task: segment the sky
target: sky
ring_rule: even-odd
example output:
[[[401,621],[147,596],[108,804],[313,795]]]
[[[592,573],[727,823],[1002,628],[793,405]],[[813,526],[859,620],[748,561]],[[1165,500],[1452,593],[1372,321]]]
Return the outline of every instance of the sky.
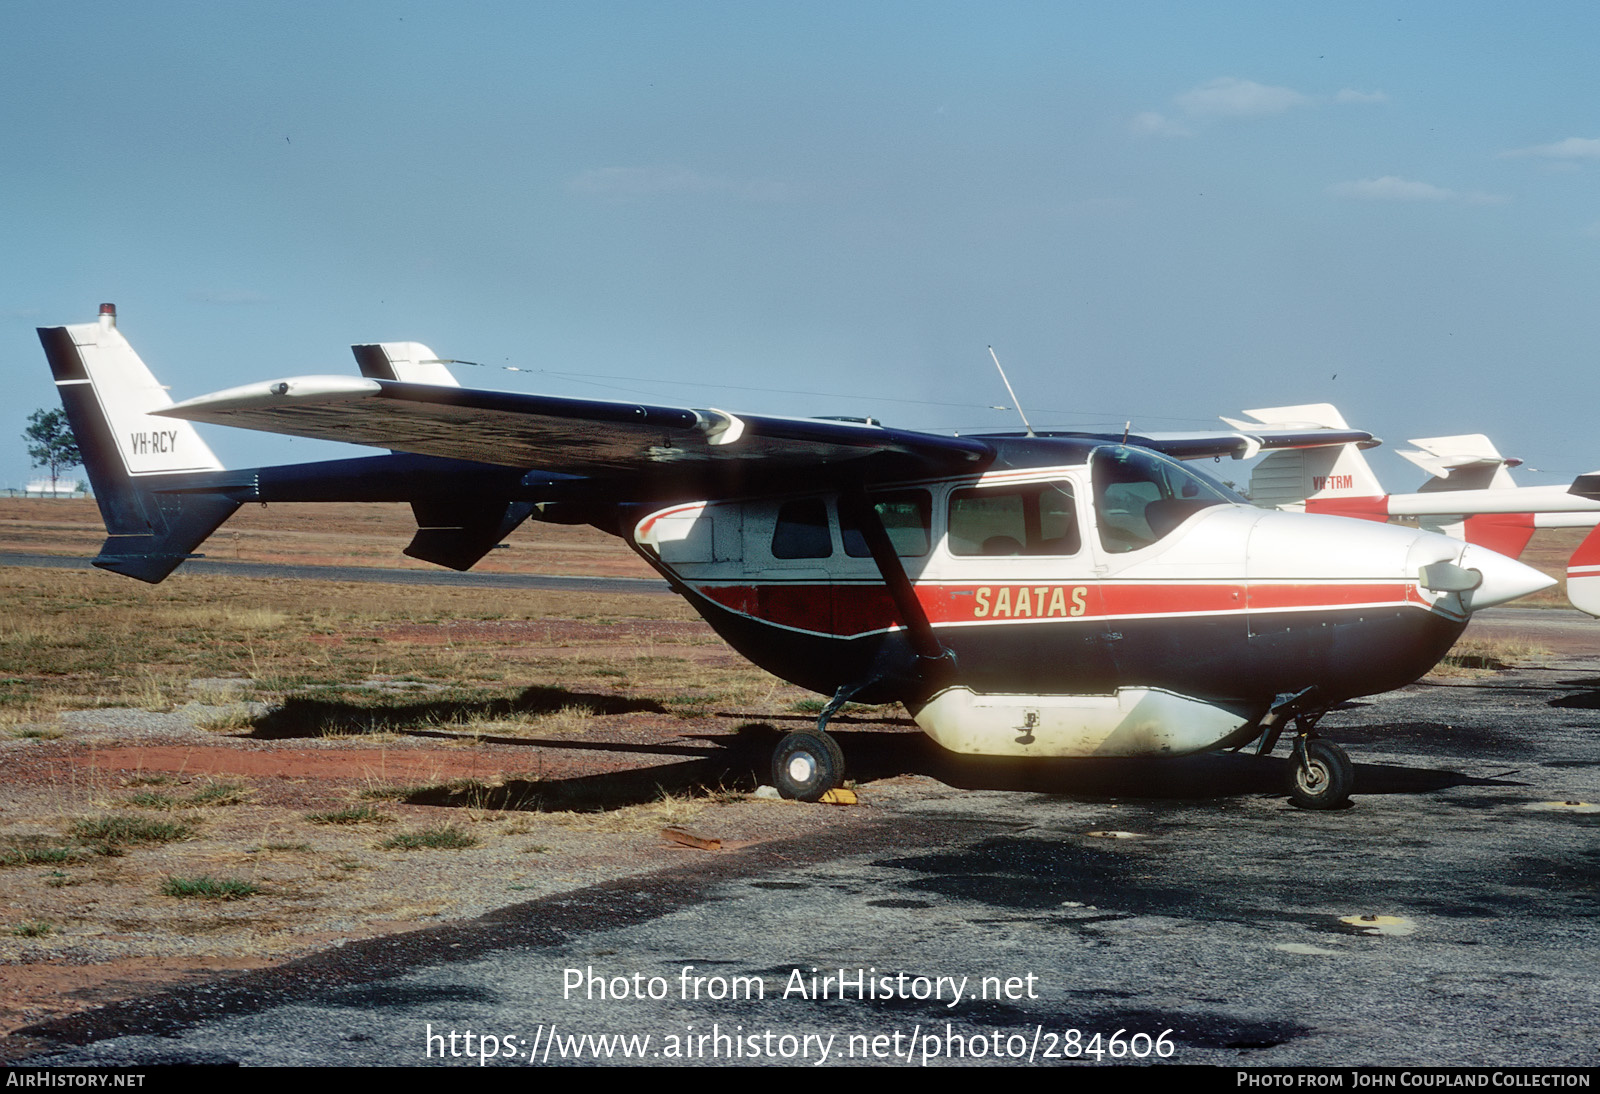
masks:
[[[0,68],[0,377],[0,489],[34,478],[21,436],[29,411],[58,405],[34,328],[92,321],[101,302],[116,303],[123,332],[177,399],[278,376],[355,372],[349,343],[416,339],[451,359],[468,386],[790,415],[871,415],[902,428],[967,433],[1018,427],[986,348],[992,344],[1036,428],[1197,429],[1248,408],[1328,401],[1393,448],[1413,437],[1482,432],[1526,463],[1519,482],[1557,482],[1600,467],[1600,431],[1589,383],[1600,355],[1600,6],[1589,3],[756,3],[86,2],[8,0],[0,9],[8,62]],[[340,446],[202,426],[229,467],[352,454]],[[1390,455],[1373,461],[1391,491],[1415,489],[1421,473]]]

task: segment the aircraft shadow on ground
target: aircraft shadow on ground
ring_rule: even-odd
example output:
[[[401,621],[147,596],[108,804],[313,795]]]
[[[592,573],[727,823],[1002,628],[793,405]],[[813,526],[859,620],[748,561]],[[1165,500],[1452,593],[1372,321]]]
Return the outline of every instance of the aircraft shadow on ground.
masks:
[[[1099,799],[1201,800],[1287,793],[1290,761],[1284,756],[1258,757],[1248,753],[1213,753],[1173,758],[1059,760],[964,756],[946,751],[922,734],[850,728],[852,721],[844,716],[829,726],[847,757],[847,778],[867,782],[903,775],[925,775],[958,789],[1015,791]],[[569,753],[602,752],[661,757],[661,763],[569,777],[544,777],[532,759],[528,775],[488,784],[467,779],[410,788],[402,799],[410,804],[538,811],[604,811],[655,801],[670,795],[706,796],[721,791],[749,791],[771,780],[771,753],[786,731],[769,722],[814,724],[809,715],[779,716],[740,724],[730,733],[686,734],[676,742],[646,743],[585,737],[472,734],[485,743]],[[261,716],[248,736],[259,739],[288,739],[386,732],[460,740],[464,724],[550,713],[577,706],[597,714],[667,713],[658,702],[534,686],[509,699],[424,701],[392,707],[296,696]],[[1503,783],[1436,769],[1356,764],[1357,794],[1425,793],[1457,786]]]
[[[1548,705],[1552,707],[1579,709],[1600,709],[1600,678],[1591,677],[1560,681],[1557,686],[1564,688],[1571,689],[1568,693],[1549,700]]]
[[[254,739],[283,739],[352,736],[382,732],[457,737],[474,723],[511,719],[521,716],[555,714],[573,707],[602,715],[637,713],[668,713],[658,701],[570,691],[564,688],[537,686],[525,689],[514,697],[477,700],[433,700],[393,705],[293,695],[253,720],[252,730],[243,736]],[[523,744],[523,738],[485,738]],[[447,732],[443,727],[457,727],[455,732]]]
[[[1006,790],[1096,798],[1207,799],[1253,795],[1287,795],[1291,762],[1286,755],[1259,757],[1246,752],[1210,753],[1175,758],[1023,759],[960,756],[941,749],[931,740],[918,736],[839,732],[837,736],[847,756],[851,776],[865,781],[900,774],[924,774],[961,789]],[[1501,783],[1443,770],[1357,763],[1355,767],[1356,794],[1392,794],[1423,793],[1457,786]]]

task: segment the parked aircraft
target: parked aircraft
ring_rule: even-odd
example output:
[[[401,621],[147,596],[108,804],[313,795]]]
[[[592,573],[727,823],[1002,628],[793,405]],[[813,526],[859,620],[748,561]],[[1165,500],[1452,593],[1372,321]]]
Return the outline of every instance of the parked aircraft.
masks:
[[[1545,575],[1483,548],[1417,529],[1260,510],[1179,460],[1373,441],[1360,431],[1319,427],[1203,434],[1006,434],[954,437],[889,428],[868,420],[791,419],[460,388],[428,348],[412,342],[354,347],[364,376],[324,375],[268,380],[174,404],[117,329],[109,304],[96,322],[39,331],[109,531],[95,565],[154,583],[165,578],[244,501],[409,501],[419,523],[407,555],[466,570],[525,519],[591,524],[623,538],[741,654],[777,675],[830,697],[813,730],[787,734],[773,755],[773,779],[785,795],[814,801],[840,781],[845,761],[827,723],[847,701],[903,703],[932,738],[956,753],[1021,757],[1167,756],[1251,745],[1264,755],[1294,723],[1292,799],[1309,808],[1341,805],[1353,786],[1349,757],[1315,732],[1323,713],[1344,699],[1403,686],[1429,670],[1457,639],[1472,612],[1548,586]],[[239,470],[224,469],[191,423],[199,421],[387,448],[385,455]]]
[[[1414,494],[1385,493],[1357,445],[1271,453],[1254,468],[1248,493],[1258,505],[1312,513],[1326,513],[1382,522],[1393,516],[1415,517],[1421,525],[1514,558],[1522,553],[1537,528],[1595,527],[1600,524],[1600,473],[1581,474],[1568,486],[1516,486],[1508,470],[1523,461],[1503,457],[1484,434],[1412,439],[1415,449],[1396,452],[1432,476]],[[1590,532],[1569,559],[1567,591],[1572,604],[1591,615],[1600,616],[1600,532]],[[1245,411],[1251,422],[1223,419],[1238,429],[1347,428],[1339,411],[1326,403]]]

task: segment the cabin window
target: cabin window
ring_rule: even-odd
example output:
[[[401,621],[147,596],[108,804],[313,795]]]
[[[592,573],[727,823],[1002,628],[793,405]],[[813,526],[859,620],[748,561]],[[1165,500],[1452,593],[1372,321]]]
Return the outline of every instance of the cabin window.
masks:
[[[1081,541],[1072,485],[1067,480],[996,488],[966,488],[952,492],[949,509],[949,549],[957,556],[1064,556],[1078,553]]]
[[[774,529],[771,550],[774,557],[780,559],[826,558],[832,556],[833,550],[826,504],[821,498],[786,501],[780,508]]]
[[[926,490],[907,490],[872,494],[869,499],[878,514],[898,557],[919,557],[928,554],[931,540],[931,496]],[[865,558],[871,555],[865,538],[846,506],[840,508],[841,536],[846,554],[852,557]]]
[[[1198,510],[1232,501],[1224,493],[1181,465],[1149,451],[1117,445],[1096,450],[1092,462],[1096,512],[1102,546],[1109,553],[1129,552],[1156,543]]]

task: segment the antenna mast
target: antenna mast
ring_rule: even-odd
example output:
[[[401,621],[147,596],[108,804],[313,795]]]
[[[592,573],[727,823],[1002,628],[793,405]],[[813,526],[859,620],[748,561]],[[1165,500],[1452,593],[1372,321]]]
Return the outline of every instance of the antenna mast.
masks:
[[[1001,365],[991,344],[988,350],[1001,376],[1002,380],[1025,427],[1027,436],[1032,437],[1036,435],[1029,422]]]

